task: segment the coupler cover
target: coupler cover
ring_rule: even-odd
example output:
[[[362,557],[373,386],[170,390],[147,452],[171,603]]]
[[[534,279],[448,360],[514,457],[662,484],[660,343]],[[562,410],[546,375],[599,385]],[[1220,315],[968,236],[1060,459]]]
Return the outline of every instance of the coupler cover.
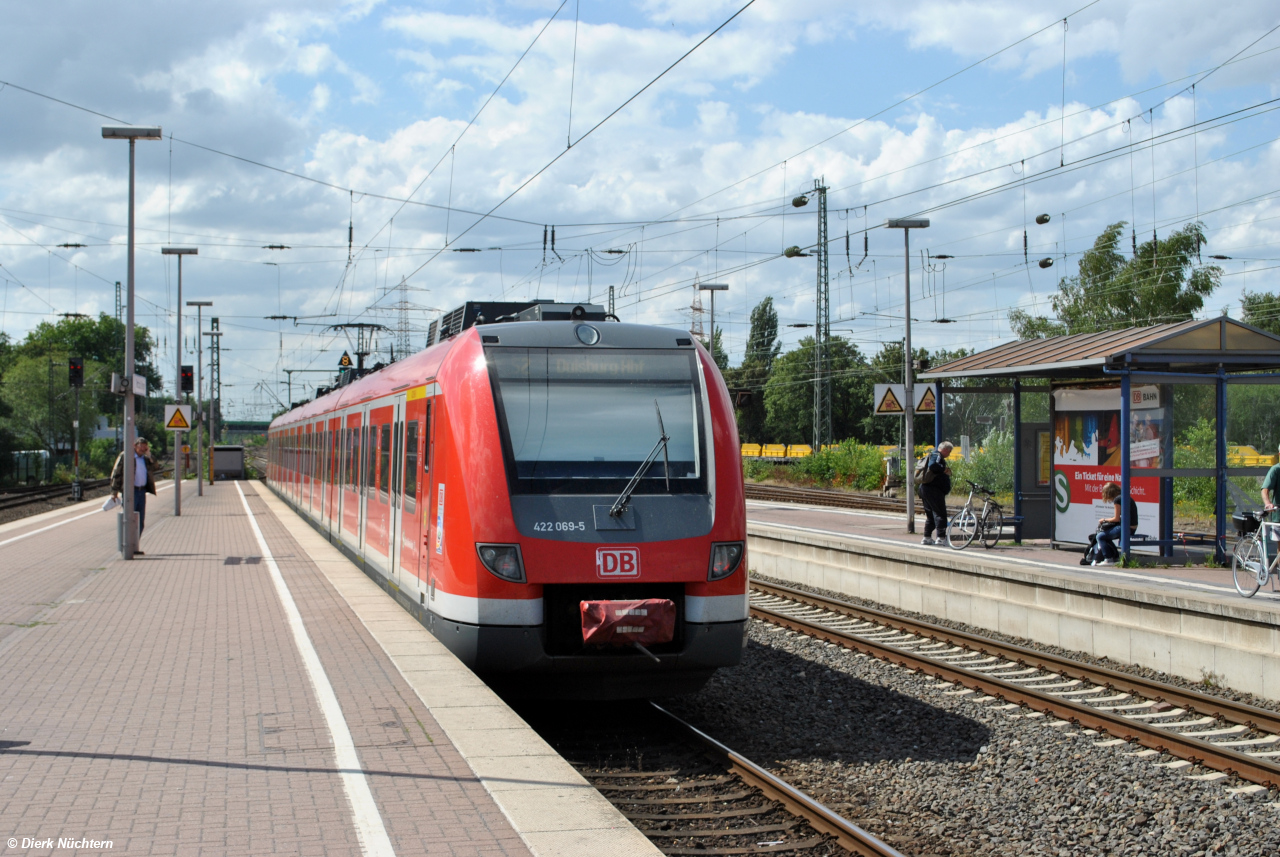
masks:
[[[617,600],[581,601],[583,644],[629,646],[634,644],[651,645],[669,642],[674,638],[676,611],[674,602],[668,599],[643,599],[639,600]]]

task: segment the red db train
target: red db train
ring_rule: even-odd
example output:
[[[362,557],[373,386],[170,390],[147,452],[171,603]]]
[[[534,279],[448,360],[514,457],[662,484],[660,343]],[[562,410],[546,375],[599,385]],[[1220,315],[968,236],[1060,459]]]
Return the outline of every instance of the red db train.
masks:
[[[433,323],[426,350],[346,384],[280,416],[270,426],[269,480],[273,488],[475,671],[499,688],[522,694],[615,698],[685,693],[698,689],[716,669],[740,661],[748,612],[745,509],[737,432],[729,393],[709,354],[685,332],[607,320],[601,306],[536,303],[469,303]]]

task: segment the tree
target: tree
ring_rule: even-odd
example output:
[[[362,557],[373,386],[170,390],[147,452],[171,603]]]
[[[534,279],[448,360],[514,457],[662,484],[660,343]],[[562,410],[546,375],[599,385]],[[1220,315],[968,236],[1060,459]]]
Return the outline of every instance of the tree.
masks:
[[[777,335],[778,317],[771,297],[767,297],[752,310],[750,329],[743,362],[739,368],[733,371],[730,387],[734,395],[740,438],[745,442],[758,443],[771,441],[766,434],[766,416],[764,391],[781,348]]]
[[[75,409],[76,396],[69,385],[66,366],[50,365],[57,362],[50,357],[22,356],[13,361],[4,377],[4,395],[8,412],[5,422],[20,442],[47,450],[51,455],[71,447],[74,420],[79,419],[79,444],[83,447],[91,437],[97,413],[92,395],[81,395],[79,415]],[[85,378],[102,378],[102,365],[92,361],[85,361]],[[94,390],[87,383],[83,392],[90,393]]]
[[[774,362],[764,390],[765,433],[771,443],[811,443],[813,435],[813,337],[805,337],[793,350],[779,356]],[[865,358],[855,346],[840,338],[832,338],[827,345],[827,363],[832,385],[832,427],[835,439],[841,440],[859,436],[861,427],[871,408],[871,371]]]
[[[42,322],[29,332],[23,343],[15,349],[23,356],[64,358],[68,355],[79,356],[106,366],[108,375],[112,372],[123,374],[125,329],[124,324],[112,316],[102,313],[97,318],[65,317],[53,323]],[[152,364],[154,343],[148,328],[135,325],[135,370],[147,378],[148,391],[159,391],[162,386],[162,378],[157,368]]]
[[[1242,312],[1242,319],[1245,323],[1280,336],[1280,295],[1262,292],[1254,293],[1245,291],[1242,296],[1241,302]]]
[[[1222,272],[1217,266],[1198,266],[1193,261],[1205,241],[1202,223],[1191,223],[1162,240],[1154,238],[1138,246],[1136,257],[1127,260],[1118,250],[1126,222],[1110,224],[1081,258],[1078,275],[1061,279],[1058,292],[1050,299],[1056,318],[1033,316],[1018,308],[1009,313],[1010,326],[1021,339],[1094,332],[1118,328],[1188,320],[1203,307],[1204,299],[1218,287]]]

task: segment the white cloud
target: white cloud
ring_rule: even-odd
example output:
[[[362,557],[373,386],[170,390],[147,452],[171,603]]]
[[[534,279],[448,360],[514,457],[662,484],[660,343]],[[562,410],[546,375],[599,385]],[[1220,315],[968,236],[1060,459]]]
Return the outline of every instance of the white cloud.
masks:
[[[830,189],[834,315],[851,317],[861,337],[894,338],[891,321],[857,313],[900,313],[902,236],[874,230],[864,263],[859,229],[891,217],[929,209],[935,225],[912,238],[913,247],[955,256],[917,295],[924,318],[933,312],[932,281],[946,282],[946,312],[962,324],[922,327],[924,345],[980,345],[1008,334],[994,308],[1039,305],[1070,266],[1022,267],[1023,188],[1009,164],[1027,158],[1026,219],[1048,211],[1049,226],[1026,225],[1032,260],[1063,251],[1079,253],[1104,224],[1136,216],[1139,233],[1166,232],[1196,213],[1196,176],[1213,249],[1231,256],[1274,254],[1280,231],[1276,199],[1224,208],[1263,191],[1280,162],[1276,144],[1218,163],[1214,159],[1265,138],[1245,124],[1220,129],[1156,148],[1157,198],[1153,213],[1146,126],[1135,123],[1136,165],[1132,194],[1128,156],[1036,182],[1057,161],[1061,128],[1056,104],[986,105],[991,120],[973,120],[955,102],[919,100],[909,111],[858,125],[859,108],[832,99],[798,111],[776,102],[777,83],[798,51],[837,51],[888,39],[972,60],[1032,29],[1026,7],[1004,2],[906,5],[761,2],[562,159],[497,213],[530,223],[490,219],[459,239],[475,215],[348,194],[175,144],[170,193],[167,144],[139,144],[139,292],[163,307],[172,278],[155,249],[171,239],[201,245],[201,256],[183,270],[190,289],[215,296],[240,383],[247,389],[282,366],[327,365],[347,344],[313,328],[263,322],[269,313],[339,316],[396,301],[384,292],[452,239],[484,253],[444,253],[410,280],[413,302],[434,308],[502,294],[597,300],[613,284],[623,318],[687,325],[692,277],[718,275],[732,285],[716,312],[734,354],[740,353],[750,306],[773,294],[786,322],[812,320],[813,259],[779,260],[733,272],[735,268],[816,240],[814,206],[792,210],[788,200],[822,175]],[[155,116],[179,136],[362,190],[399,198],[415,190],[536,33],[554,5],[474,7],[456,13],[364,4],[273,4],[238,9],[208,27],[166,28],[182,38],[175,49],[129,66],[99,92],[91,75],[80,91],[46,69],[31,86],[133,116]],[[555,21],[473,128],[413,199],[483,213],[565,148],[571,75],[574,137],[599,121],[741,4],[641,2],[641,24],[581,22],[573,71],[573,19]],[[78,251],[72,262],[114,281],[123,264],[123,150],[94,139],[98,121],[0,91],[0,122],[40,132],[0,155],[0,209],[39,212],[24,225],[2,210],[0,217],[48,247],[87,234],[114,244]],[[1180,73],[1224,59],[1258,32],[1256,4],[1195,20],[1189,3],[1101,5],[1070,25],[1069,63],[1095,75],[1116,61],[1129,79]],[[5,272],[87,307],[110,308],[112,289],[33,246],[0,247]],[[1065,132],[1069,162],[1129,141],[1119,122],[1143,108],[1134,100],[1094,110],[1068,100]],[[1017,82],[1059,66],[1060,28],[1002,56],[994,72]],[[17,286],[8,289],[6,329],[18,336],[48,308]],[[1266,58],[1214,77],[1219,87],[1272,84]],[[1157,134],[1189,121],[1190,101],[1183,95],[1157,114]],[[372,58],[343,37],[358,27],[380,46]],[[542,250],[542,224],[557,224],[557,255]],[[952,207],[937,206],[1011,182],[1004,191]],[[163,327],[169,320],[143,303],[143,322]],[[700,222],[651,223],[675,210]],[[346,266],[348,220],[354,222],[354,263]],[[52,32],[30,48],[58,45]],[[795,155],[833,133],[830,144]],[[54,221],[45,213],[97,222]],[[22,48],[0,33],[0,47]],[[394,321],[376,310],[363,319]]]

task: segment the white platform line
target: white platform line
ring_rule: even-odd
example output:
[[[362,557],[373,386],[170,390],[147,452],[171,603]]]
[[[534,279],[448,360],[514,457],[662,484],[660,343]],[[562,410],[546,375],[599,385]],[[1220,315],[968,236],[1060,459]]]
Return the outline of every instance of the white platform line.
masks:
[[[336,695],[307,632],[298,608],[270,550],[238,481],[236,486],[252,529],[287,618],[294,641],[302,659],[333,741],[337,767],[352,810],[354,823],[361,850],[366,857],[394,857],[394,852],[355,749],[353,740]]]
[[[89,517],[102,512],[100,507],[93,511],[83,514],[21,534],[0,542],[1,547],[37,534]],[[157,492],[162,491],[171,486],[171,484],[159,487]]]

